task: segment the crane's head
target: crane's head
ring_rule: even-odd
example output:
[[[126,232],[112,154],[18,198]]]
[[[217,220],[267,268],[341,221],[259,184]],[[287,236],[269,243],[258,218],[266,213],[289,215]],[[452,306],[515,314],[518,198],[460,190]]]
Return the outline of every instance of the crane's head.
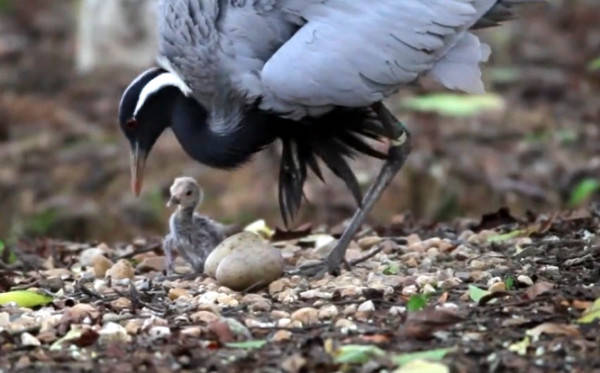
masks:
[[[131,149],[131,183],[133,192],[138,196],[142,187],[144,167],[147,157],[158,138],[170,124],[173,108],[174,97],[186,93],[188,89],[182,81],[175,75],[160,68],[152,68],[142,73],[127,87],[122,96],[119,108],[119,119],[121,130],[129,141]]]
[[[183,208],[196,207],[196,205],[202,201],[203,197],[203,192],[197,183],[196,180],[190,177],[180,177],[175,179],[170,188],[170,198],[167,204],[167,208],[176,205]]]

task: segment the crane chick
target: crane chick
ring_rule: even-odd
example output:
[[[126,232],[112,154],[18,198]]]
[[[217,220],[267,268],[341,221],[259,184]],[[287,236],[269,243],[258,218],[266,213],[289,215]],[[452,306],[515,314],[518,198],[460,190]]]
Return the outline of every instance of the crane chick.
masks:
[[[194,211],[203,198],[203,191],[192,177],[180,177],[175,179],[170,189],[170,197],[166,207],[178,206],[176,210],[171,216],[169,222],[169,233],[164,237],[163,248],[165,253],[167,274],[172,274],[174,264],[173,253],[175,249],[190,264],[196,273],[203,273],[205,259],[215,247],[219,243],[225,238],[225,229],[223,225]]]

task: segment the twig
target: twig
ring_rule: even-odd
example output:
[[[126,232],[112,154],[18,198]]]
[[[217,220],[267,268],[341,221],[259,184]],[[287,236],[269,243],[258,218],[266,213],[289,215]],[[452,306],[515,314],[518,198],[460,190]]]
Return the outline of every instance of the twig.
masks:
[[[154,251],[158,249],[162,246],[161,243],[155,243],[151,245],[146,247],[139,250],[136,250],[130,253],[124,254],[116,258],[116,260],[127,259],[129,259],[139,254],[141,254]]]
[[[378,245],[378,247],[370,252],[370,253],[362,257],[357,259],[350,262],[350,266],[354,266],[358,264],[366,261],[370,259],[375,256],[383,250],[385,246],[383,245]]]

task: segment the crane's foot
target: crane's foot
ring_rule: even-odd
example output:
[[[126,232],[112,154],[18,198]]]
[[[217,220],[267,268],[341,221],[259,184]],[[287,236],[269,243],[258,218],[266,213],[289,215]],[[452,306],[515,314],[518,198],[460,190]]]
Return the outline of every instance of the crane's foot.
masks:
[[[310,277],[321,276],[327,272],[333,275],[339,275],[343,264],[347,268],[351,268],[345,259],[345,254],[348,246],[376,202],[387,187],[406,162],[411,149],[411,139],[410,134],[406,128],[398,121],[394,117],[383,104],[379,104],[374,107],[389,135],[390,141],[390,146],[387,159],[383,165],[378,176],[365,195],[360,206],[355,213],[346,229],[328,256],[324,261],[314,264],[303,266],[296,271],[296,274],[301,274]]]

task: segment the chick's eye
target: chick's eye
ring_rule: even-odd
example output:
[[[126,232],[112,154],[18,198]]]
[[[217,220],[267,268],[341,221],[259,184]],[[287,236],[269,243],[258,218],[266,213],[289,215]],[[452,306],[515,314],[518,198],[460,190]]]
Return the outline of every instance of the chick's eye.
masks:
[[[134,118],[130,118],[126,123],[126,127],[129,129],[135,129],[138,125],[138,123],[136,119]]]
[[[190,191],[189,189],[186,193],[187,196],[190,196],[192,193],[191,189]]]

